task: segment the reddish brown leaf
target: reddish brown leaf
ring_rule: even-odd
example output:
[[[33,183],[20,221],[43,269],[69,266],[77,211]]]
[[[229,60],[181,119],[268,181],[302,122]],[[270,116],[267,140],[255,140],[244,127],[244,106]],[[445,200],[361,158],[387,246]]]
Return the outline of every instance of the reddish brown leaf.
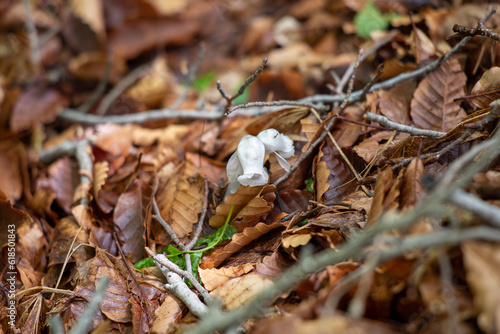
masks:
[[[286,226],[284,224],[277,221],[269,225],[262,223],[258,223],[256,226],[244,228],[242,232],[234,235],[233,236],[230,243],[225,246],[221,250],[217,252],[217,256],[214,260],[213,266],[218,267],[224,260],[244,247],[268,232],[277,228],[284,227]]]
[[[437,57],[436,50],[435,46],[429,38],[423,31],[418,28],[414,27],[410,36],[410,41],[413,55],[415,56],[416,62],[418,64],[424,64],[435,59]]]
[[[49,168],[49,174],[50,176],[49,181],[57,197],[56,200],[59,204],[66,212],[70,212],[73,201],[73,197],[75,190],[79,183],[78,170],[76,163],[73,163],[68,157],[64,157],[52,164]]]
[[[488,107],[490,103],[499,98],[500,98],[500,67],[493,67],[484,72],[481,78],[474,86],[471,92],[471,96],[469,99],[476,107],[480,108],[484,108]]]
[[[49,123],[55,120],[56,117],[68,103],[66,98],[60,93],[57,90],[39,85],[40,86],[34,86],[24,91],[18,99],[13,108],[10,121],[10,126],[11,130],[17,132],[22,130],[29,129],[37,125]]]
[[[285,270],[291,263],[290,259],[282,255],[279,251],[275,251],[272,255],[264,257],[260,263],[258,263],[255,269],[255,273],[264,278],[273,280],[282,275]]]
[[[194,224],[198,221],[198,216],[202,208],[204,192],[204,183],[202,178],[198,174],[198,170],[191,162],[186,161],[175,170],[174,174],[164,181],[160,180],[160,186],[156,197],[161,214],[164,220],[170,224],[180,238],[190,233]]]
[[[415,92],[414,98],[411,103],[411,109],[410,113],[416,126],[425,129],[446,132],[452,128],[466,116],[465,113],[460,106],[460,102],[454,102],[454,99],[463,97],[465,94],[466,77],[457,59],[451,58],[445,62],[436,70],[427,75],[419,84]]]
[[[142,202],[142,186],[139,181],[135,181],[129,191],[120,195],[114,211],[113,218],[116,228],[121,233],[117,233],[119,238],[123,241],[122,248],[124,252],[130,254],[134,263],[144,258],[145,250],[144,251],[145,241],[143,237],[144,229],[144,225],[145,209]]]
[[[2,227],[6,229],[5,232],[0,234],[0,250],[9,242],[14,243],[16,239],[8,239],[8,235],[12,235],[9,233],[7,233],[7,230],[16,232],[23,223],[29,223],[33,221],[31,217],[28,214],[21,210],[15,209],[9,201],[0,199],[0,215],[2,223]],[[9,245],[9,247],[14,247],[13,245]]]
[[[275,197],[275,191],[276,187],[273,185],[266,185],[264,186],[251,187],[249,186],[240,186],[234,194],[227,195],[223,203],[219,204],[216,210],[216,215],[210,218],[209,224],[213,227],[218,228],[224,224],[228,216],[232,205],[234,205],[231,222],[230,222],[240,233],[247,227],[255,226],[259,222],[265,220],[268,213],[272,210]]]
[[[356,184],[354,176],[346,165],[338,151],[330,140],[328,140],[320,147],[320,151],[318,155],[318,162],[315,166],[315,195],[316,201],[323,203],[338,202],[344,197],[356,188]]]
[[[386,194],[394,183],[392,170],[389,168],[383,172],[379,172],[375,186],[374,194],[370,211],[367,224],[371,224],[377,220],[381,216],[384,211],[384,203]]]
[[[419,200],[423,193],[423,188],[421,182],[421,180],[425,170],[424,166],[422,162],[419,158],[414,158],[408,166],[404,172],[404,176],[403,176],[400,202],[402,209],[410,208]]]
[[[16,146],[6,150],[0,150],[0,170],[2,171],[0,174],[0,190],[13,202],[19,200],[22,194],[23,186],[21,170],[21,158],[20,156],[22,147],[16,145]]]

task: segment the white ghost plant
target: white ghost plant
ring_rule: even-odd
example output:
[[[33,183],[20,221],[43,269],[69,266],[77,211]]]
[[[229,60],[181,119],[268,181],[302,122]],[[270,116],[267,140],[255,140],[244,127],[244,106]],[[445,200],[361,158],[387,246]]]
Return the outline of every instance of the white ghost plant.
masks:
[[[261,132],[256,136],[248,135],[244,136],[240,141],[237,150],[230,158],[226,167],[229,184],[226,194],[234,193],[240,185],[251,186],[256,186],[265,185],[268,181],[268,174],[263,165],[266,154],[274,153],[281,167],[287,171],[290,171],[290,164],[284,159],[293,156],[294,152],[293,141],[287,136],[274,129],[269,129]]]

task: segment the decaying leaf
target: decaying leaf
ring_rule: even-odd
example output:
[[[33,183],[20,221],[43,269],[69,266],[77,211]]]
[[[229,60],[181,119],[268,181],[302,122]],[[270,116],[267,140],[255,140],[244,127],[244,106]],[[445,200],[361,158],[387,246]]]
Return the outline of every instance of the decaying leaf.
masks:
[[[12,131],[19,131],[32,128],[35,126],[52,122],[68,103],[67,98],[54,88],[50,88],[38,85],[27,89],[19,97],[13,108],[10,121],[10,127]]]
[[[226,220],[232,205],[234,205],[233,213],[233,217],[230,222],[239,232],[243,231],[245,227],[253,226],[259,222],[264,220],[268,213],[272,210],[275,197],[275,188],[274,184],[254,187],[244,186],[239,187],[236,193],[227,195],[223,203],[219,204],[216,210],[216,215],[211,218],[209,223],[213,227],[217,228],[223,225]]]
[[[202,282],[203,282],[204,286],[208,291],[212,291],[220,286],[230,279],[242,276],[247,273],[254,269],[254,265],[249,263],[240,265],[228,267],[223,267],[219,269],[215,268],[206,268],[208,269],[199,268],[198,272]]]
[[[478,108],[484,108],[488,107],[490,103],[499,98],[500,98],[500,67],[492,67],[483,73],[482,77],[480,79],[474,86],[472,90],[468,100],[474,104]]]
[[[221,286],[212,291],[211,295],[220,299],[225,308],[231,310],[243,305],[264,289],[272,284],[271,280],[261,278],[258,274],[251,273],[241,277],[230,279]]]
[[[419,200],[423,193],[423,189],[421,180],[425,171],[424,166],[421,160],[415,157],[408,166],[404,172],[403,177],[402,183],[401,196],[400,200],[402,209],[409,208],[411,207]]]
[[[198,221],[198,215],[201,211],[204,193],[204,184],[203,179],[199,177],[197,168],[191,162],[187,161],[177,168],[172,176],[168,179],[164,185],[160,185],[156,197],[160,211],[164,220],[168,223],[170,222],[172,228],[180,238],[190,233],[194,224]]]
[[[415,92],[414,98],[411,102],[411,109],[410,113],[413,121],[417,127],[424,129],[446,132],[451,129],[467,115],[465,113],[460,106],[460,102],[456,102],[453,100],[465,96],[465,85],[467,79],[457,59],[452,57],[445,62],[436,70],[427,75],[419,84]]]
[[[467,281],[473,293],[474,304],[479,311],[478,322],[479,327],[485,332],[494,332],[499,328],[500,310],[500,291],[498,283],[500,279],[500,246],[497,244],[493,244],[475,241],[467,241],[461,246],[464,257],[464,263]]]
[[[356,188],[356,180],[354,176],[347,166],[339,152],[329,139],[325,144],[321,146],[317,159],[318,161],[315,170],[315,179],[316,201],[323,203],[338,202],[344,197]]]

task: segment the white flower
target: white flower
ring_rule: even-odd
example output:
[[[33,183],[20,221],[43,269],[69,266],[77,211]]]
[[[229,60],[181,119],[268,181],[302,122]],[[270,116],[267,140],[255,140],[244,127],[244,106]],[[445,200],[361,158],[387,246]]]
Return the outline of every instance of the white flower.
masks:
[[[290,138],[274,129],[268,129],[258,134],[257,137],[249,135],[244,136],[240,141],[237,150],[230,158],[226,168],[229,181],[229,185],[226,193],[234,193],[240,185],[251,186],[258,186],[267,184],[268,180],[268,174],[264,168],[264,159],[267,154],[272,153],[276,154],[279,163],[281,167],[288,171],[290,170],[290,164],[284,159],[293,156],[294,152],[293,142]]]

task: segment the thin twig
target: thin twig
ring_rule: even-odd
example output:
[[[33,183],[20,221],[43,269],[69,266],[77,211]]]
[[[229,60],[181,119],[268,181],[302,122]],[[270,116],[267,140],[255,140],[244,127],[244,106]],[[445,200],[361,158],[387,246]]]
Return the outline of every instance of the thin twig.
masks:
[[[179,276],[187,278],[191,282],[195,288],[203,297],[206,302],[208,302],[212,299],[206,289],[204,289],[202,285],[195,279],[191,272],[188,272],[181,269],[174,263],[165,256],[161,254],[154,254],[148,247],[144,247],[149,256],[152,257],[155,262],[167,268],[171,271],[179,275]]]
[[[459,324],[458,309],[457,300],[453,286],[453,270],[451,265],[450,260],[442,246],[438,251],[438,255],[437,257],[440,269],[441,275],[442,295],[445,302],[448,308],[448,333],[450,334],[459,332],[458,328]]]
[[[116,233],[117,232],[113,232],[113,238],[121,256],[122,260],[126,267],[129,273],[137,287],[141,296],[142,301],[144,302],[145,306],[146,315],[149,321],[153,320],[152,319],[152,315],[151,313],[149,301],[147,296],[142,287],[139,283],[136,276],[135,275],[135,270],[132,269],[121,247],[120,242]]]
[[[261,64],[253,74],[248,78],[245,81],[240,87],[236,94],[232,96],[232,100],[233,100],[242,95],[247,87],[249,87],[250,84],[257,79],[257,77],[261,74],[264,69],[265,65],[267,64],[268,58],[264,58],[264,59]]]
[[[235,111],[239,109],[253,107],[258,107],[262,108],[263,107],[286,106],[300,106],[307,107],[313,109],[317,109],[318,105],[313,104],[309,103],[303,103],[298,101],[284,100],[279,100],[281,101],[263,102],[249,102],[241,105],[237,105],[232,107],[228,109],[227,115],[228,115]]]
[[[96,102],[97,102],[104,92],[108,83],[112,68],[113,64],[113,54],[114,54],[111,48],[108,52],[106,60],[106,65],[105,69],[104,74],[91,96],[88,100],[77,108],[78,111],[82,113],[87,113]]]
[[[186,85],[183,92],[179,97],[170,107],[170,109],[174,110],[178,109],[183,102],[184,102],[187,97],[189,92],[193,85],[205,54],[205,43],[201,42],[199,45],[199,51],[196,59],[193,65],[189,69],[187,76],[187,80]]]
[[[103,116],[115,100],[125,91],[130,87],[138,80],[142,77],[149,71],[150,71],[152,66],[152,62],[150,62],[137,67],[129,73],[109,91],[107,95],[103,98],[96,111],[96,115]]]
[[[256,80],[258,76],[262,73],[266,64],[267,64],[268,58],[266,57],[261,64],[253,74],[248,78],[245,81],[239,88],[238,92],[234,96],[228,95],[223,88],[220,82],[221,81],[217,81],[217,87],[223,98],[227,101],[225,117],[230,114],[229,108],[232,106],[232,103],[235,99],[243,94],[245,90],[252,82]]]
[[[497,206],[488,203],[476,197],[461,189],[459,189],[451,196],[450,201],[455,204],[459,208],[466,210],[475,214],[483,219],[486,223],[494,225],[500,227],[500,208]]]
[[[25,16],[25,27],[28,34],[31,52],[31,60],[33,65],[36,70],[40,69],[39,68],[41,57],[39,48],[40,46],[38,38],[37,29],[34,21],[33,14],[30,1],[28,0],[22,0],[23,7]]]
[[[162,226],[168,234],[174,243],[174,244],[178,245],[182,245],[179,238],[175,232],[171,227],[163,218],[161,215],[155,196],[153,196],[152,203],[153,204],[154,216],[153,216]]]
[[[122,115],[101,116],[90,114],[83,114],[74,109],[64,108],[62,112],[57,116],[61,119],[82,124],[103,124],[107,123],[124,124],[135,123],[139,124],[157,120],[174,119],[197,119],[216,120],[221,118],[223,114],[219,112],[212,112],[201,110],[182,110],[162,109],[150,110],[146,112]]]
[[[420,129],[390,121],[386,116],[374,114],[370,112],[365,112],[364,117],[368,120],[380,123],[389,129],[398,131],[408,133],[415,136],[422,136],[426,137],[437,138],[442,136],[447,133],[437,131]]]
[[[208,186],[208,181],[205,177],[204,182],[205,187],[204,190],[204,196],[201,215],[192,235],[192,237],[190,241],[186,246],[182,245],[182,250],[187,251],[192,249],[192,248],[196,243],[198,239],[201,232],[207,211],[208,203],[208,195],[209,191]]]

